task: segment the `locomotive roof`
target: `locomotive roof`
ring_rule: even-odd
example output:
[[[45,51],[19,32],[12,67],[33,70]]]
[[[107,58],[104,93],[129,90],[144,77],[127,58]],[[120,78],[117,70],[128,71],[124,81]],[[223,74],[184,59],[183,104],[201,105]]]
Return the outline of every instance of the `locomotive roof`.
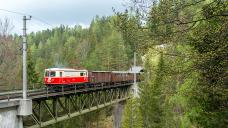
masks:
[[[65,68],[49,68],[44,70],[57,71],[55,70],[62,71],[88,71],[84,69],[76,70],[78,69]]]

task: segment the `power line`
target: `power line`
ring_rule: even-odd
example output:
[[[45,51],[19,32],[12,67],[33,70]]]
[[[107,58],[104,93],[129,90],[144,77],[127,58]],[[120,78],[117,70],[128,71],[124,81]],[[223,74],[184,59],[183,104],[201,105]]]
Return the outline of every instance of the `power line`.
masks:
[[[0,9],[2,11],[3,11],[16,14],[21,15],[29,15],[24,13],[13,11],[4,9]]]
[[[54,26],[43,20],[35,16],[33,16],[33,19],[37,19],[36,20],[41,22],[52,27],[54,27]]]
[[[14,11],[9,10],[5,9],[1,9],[0,7],[0,11],[6,11],[4,12],[14,13],[15,14],[24,16],[25,15],[34,17],[32,18],[40,22],[50,26],[53,27],[55,27],[42,19],[36,16],[33,16],[25,13]]]

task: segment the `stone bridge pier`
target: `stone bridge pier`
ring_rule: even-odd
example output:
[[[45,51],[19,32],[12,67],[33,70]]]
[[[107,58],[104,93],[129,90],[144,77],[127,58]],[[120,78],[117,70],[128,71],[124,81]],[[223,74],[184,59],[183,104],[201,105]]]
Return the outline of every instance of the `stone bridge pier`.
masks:
[[[0,101],[0,128],[23,128],[23,124],[22,117],[25,116],[32,114],[32,100],[26,99],[25,100],[19,99],[15,99],[13,100],[8,100]]]
[[[121,122],[124,108],[126,101],[122,101],[114,105],[113,116],[113,128],[121,128]]]

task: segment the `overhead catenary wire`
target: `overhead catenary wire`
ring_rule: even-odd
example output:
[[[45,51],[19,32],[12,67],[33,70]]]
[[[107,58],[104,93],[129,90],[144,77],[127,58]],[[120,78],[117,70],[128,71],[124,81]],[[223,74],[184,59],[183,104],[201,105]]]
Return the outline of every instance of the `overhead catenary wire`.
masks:
[[[42,19],[35,16],[33,16],[33,20],[34,19],[43,23],[52,27],[54,27],[54,26],[47,22]]]
[[[22,15],[29,15],[21,12],[13,11],[5,9],[0,8],[0,11],[3,11],[16,14],[24,16]]]
[[[39,21],[39,22],[47,25],[52,27],[53,29],[54,27],[54,26],[42,19],[36,16],[35,16],[21,12],[9,10],[0,8],[0,11],[11,13],[16,14],[22,16],[28,16],[33,18],[33,20]],[[23,48],[19,48],[20,50]],[[18,55],[21,53],[17,53]],[[33,22],[33,23],[37,24],[34,22]]]
[[[12,13],[23,16],[32,16],[32,18],[38,21],[51,27],[55,27],[49,23],[41,18],[33,15],[28,14],[21,12],[9,10],[0,8],[0,11],[9,12],[7,13]]]

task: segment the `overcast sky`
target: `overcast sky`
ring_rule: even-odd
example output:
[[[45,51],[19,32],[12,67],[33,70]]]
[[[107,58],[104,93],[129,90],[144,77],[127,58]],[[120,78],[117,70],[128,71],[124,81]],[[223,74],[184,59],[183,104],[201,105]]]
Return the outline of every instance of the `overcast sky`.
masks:
[[[10,19],[15,27],[12,31],[12,33],[16,33],[21,34],[22,32],[22,19],[23,15],[20,15],[3,11],[1,9],[3,9],[22,13],[29,14],[35,17],[30,21],[28,21],[28,32],[41,30],[45,29],[50,28],[53,26],[58,26],[61,24],[72,26],[79,24],[83,26],[84,27],[88,27],[91,21],[96,15],[103,16],[113,15],[112,7],[119,11],[122,11],[126,8],[122,5],[124,4],[124,0],[0,0],[0,14],[0,19],[4,19],[4,17],[6,17]],[[36,19],[40,19],[45,22],[46,22],[51,25],[48,25]]]

